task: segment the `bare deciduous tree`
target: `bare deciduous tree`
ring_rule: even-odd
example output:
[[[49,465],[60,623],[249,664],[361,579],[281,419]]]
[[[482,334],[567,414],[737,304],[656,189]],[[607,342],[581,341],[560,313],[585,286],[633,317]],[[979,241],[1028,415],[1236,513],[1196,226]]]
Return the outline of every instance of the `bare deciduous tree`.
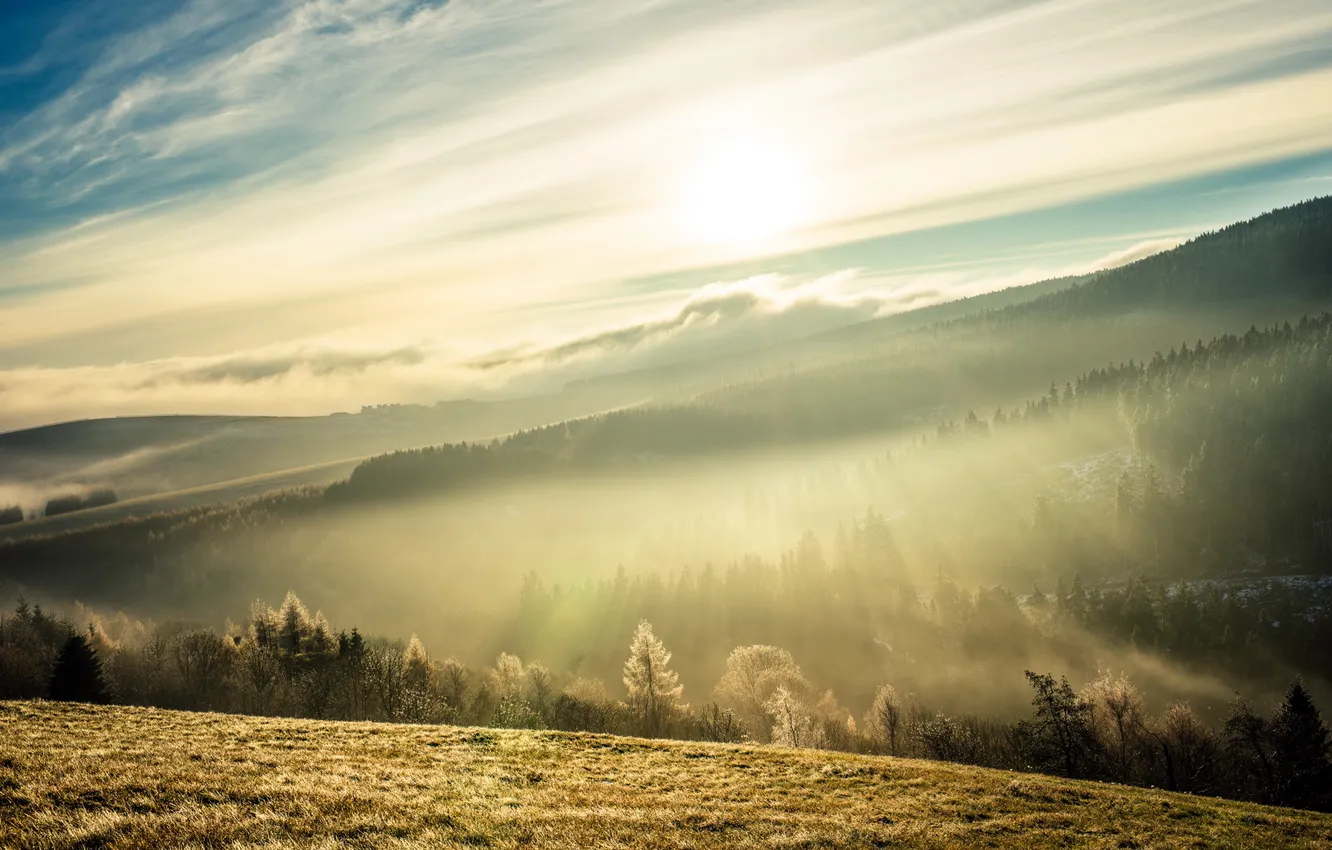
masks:
[[[183,687],[185,700],[190,707],[206,709],[222,708],[219,701],[237,658],[236,645],[230,637],[223,637],[209,629],[196,629],[178,634],[171,640],[171,651]]]
[[[866,733],[892,755],[899,755],[899,736],[902,728],[903,716],[903,706],[895,688],[891,685],[884,684],[877,689],[871,707],[865,717]]]
[[[1117,676],[1104,671],[1100,676],[1086,685],[1079,698],[1091,707],[1092,725],[1105,753],[1110,778],[1122,782],[1132,781],[1136,775],[1144,746],[1145,710],[1141,694],[1123,673]]]
[[[404,654],[401,644],[387,644],[367,649],[365,656],[365,672],[384,719],[394,721],[401,719],[407,690],[406,668]]]
[[[763,645],[752,645],[737,648],[728,655],[725,671],[715,690],[716,699],[721,705],[732,708],[745,724],[751,735],[761,742],[770,741],[772,720],[767,706],[780,686],[789,693],[803,698],[808,694],[809,685],[790,653],[778,647]]]
[[[821,730],[813,713],[807,706],[802,698],[784,685],[778,684],[765,705],[765,709],[771,721],[770,731],[771,743],[780,746],[797,748],[818,746],[821,739]]]
[[[239,646],[236,672],[241,700],[246,710],[263,716],[274,712],[283,683],[283,670],[275,651],[271,646],[260,644],[255,636],[246,636]]]
[[[452,722],[463,722],[468,704],[468,699],[471,689],[471,674],[467,667],[459,660],[451,657],[440,664],[438,673],[440,694],[448,707]]]
[[[527,701],[532,710],[545,721],[548,721],[551,707],[557,691],[553,676],[542,664],[530,664],[525,673],[525,693]]]

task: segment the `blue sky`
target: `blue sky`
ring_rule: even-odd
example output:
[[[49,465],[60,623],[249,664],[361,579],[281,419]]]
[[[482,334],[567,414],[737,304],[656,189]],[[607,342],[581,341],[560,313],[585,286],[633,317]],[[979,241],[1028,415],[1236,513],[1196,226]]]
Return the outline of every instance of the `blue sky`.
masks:
[[[149,412],[320,412],[380,402],[537,390],[584,373],[687,356],[701,326],[740,347],[750,335],[795,334],[959,295],[1123,262],[1235,219],[1332,191],[1332,10],[1325,0],[1098,0],[887,2],[563,2],[559,0],[169,0],[13,0],[0,6],[0,411],[0,428],[70,417]],[[480,370],[471,365],[510,350],[583,352],[575,363]],[[672,328],[627,351],[567,344],[643,324]],[[251,381],[228,363],[292,363]],[[708,311],[743,294],[744,311]]]

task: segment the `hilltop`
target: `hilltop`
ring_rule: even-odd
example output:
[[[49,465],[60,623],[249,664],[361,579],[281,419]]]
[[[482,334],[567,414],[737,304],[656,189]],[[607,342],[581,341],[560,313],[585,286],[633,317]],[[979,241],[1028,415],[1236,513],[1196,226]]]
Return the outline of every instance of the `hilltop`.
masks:
[[[1154,791],[929,762],[755,746],[656,741],[587,734],[296,720],[42,703],[0,703],[0,847],[118,849],[150,846],[267,847],[742,847],[1332,847],[1332,816]]]

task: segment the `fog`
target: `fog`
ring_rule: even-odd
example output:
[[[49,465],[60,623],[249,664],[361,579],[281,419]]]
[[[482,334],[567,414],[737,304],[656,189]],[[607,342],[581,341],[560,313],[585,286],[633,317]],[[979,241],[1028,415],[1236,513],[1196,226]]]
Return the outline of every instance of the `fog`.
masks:
[[[1012,722],[1029,715],[1046,673],[1092,689],[1131,689],[1171,735],[1232,716],[1235,693],[1269,706],[1297,676],[1319,700],[1328,698],[1332,543],[1324,487],[1332,472],[1332,381],[1332,301],[1305,267],[1327,244],[1263,249],[1310,233],[1281,224],[1298,207],[1100,275],[921,316],[892,317],[777,346],[596,378],[547,397],[380,408],[335,418],[106,420],[3,436],[0,449],[20,462],[11,487],[115,486],[132,497],[117,505],[9,525],[0,544],[0,593],[61,610],[103,644],[124,699],[154,704],[355,718],[435,720],[714,737],[727,710],[755,741],[799,737],[800,745],[865,746],[855,723],[891,692],[912,718],[917,754],[1002,766],[1029,766]],[[672,715],[642,714],[626,664],[630,646],[671,666]],[[380,671],[416,670],[409,710],[381,678],[376,703],[357,690],[370,681],[343,668],[372,644]],[[191,684],[194,651],[212,646],[246,671]],[[770,698],[824,724],[809,739],[770,720]],[[763,693],[736,691],[737,664],[767,658]],[[1251,280],[1283,270],[1291,272],[1255,300]],[[42,667],[23,649],[30,690],[42,687]],[[1147,783],[1155,769],[1105,774]]]
[[[1022,715],[1031,701],[1023,669],[1054,670],[1084,682],[1109,669],[1126,672],[1158,707],[1184,699],[1208,717],[1223,709],[1236,689],[1270,698],[1296,670],[1281,662],[1259,671],[1194,669],[1169,655],[1065,623],[1056,628],[1031,598],[1072,582],[1078,567],[1053,557],[1038,522],[1039,503],[1057,505],[1063,521],[1113,553],[1125,545],[1114,510],[1122,476],[1140,476],[1150,461],[1134,450],[1115,398],[1087,401],[1076,421],[1037,418],[989,433],[941,437],[938,425],[901,425],[873,437],[680,456],[638,454],[601,467],[477,482],[449,493],[323,506],[317,490],[246,503],[13,545],[9,551],[10,592],[57,605],[76,598],[99,612],[164,623],[243,624],[254,599],[275,606],[289,589],[339,628],[403,639],[415,633],[431,652],[483,668],[505,651],[567,676],[615,683],[633,625],[646,616],[674,654],[687,700],[708,701],[731,649],[756,642],[789,648],[816,689],[830,689],[858,716],[885,680],[931,707],[1008,718]],[[946,609],[997,587],[1013,593],[1024,627],[982,622],[985,612]],[[1101,572],[1082,576],[1091,585],[1113,586],[1143,572],[1124,553],[1095,561]],[[884,536],[869,553],[852,553],[848,536],[877,523]],[[1173,583],[1181,574],[1157,567],[1155,580]],[[855,610],[855,622],[829,623],[828,616]],[[716,584],[712,592],[697,589],[703,575]],[[863,603],[835,597],[864,593]]]

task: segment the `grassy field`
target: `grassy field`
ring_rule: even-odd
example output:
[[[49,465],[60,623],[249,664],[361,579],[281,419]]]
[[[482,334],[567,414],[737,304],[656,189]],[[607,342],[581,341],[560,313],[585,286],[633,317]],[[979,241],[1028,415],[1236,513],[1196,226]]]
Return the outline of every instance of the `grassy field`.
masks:
[[[917,761],[759,747],[649,741],[584,734],[306,721],[38,703],[0,703],[0,848],[578,847],[1146,847],[1332,847],[1332,816],[1150,791]]]

